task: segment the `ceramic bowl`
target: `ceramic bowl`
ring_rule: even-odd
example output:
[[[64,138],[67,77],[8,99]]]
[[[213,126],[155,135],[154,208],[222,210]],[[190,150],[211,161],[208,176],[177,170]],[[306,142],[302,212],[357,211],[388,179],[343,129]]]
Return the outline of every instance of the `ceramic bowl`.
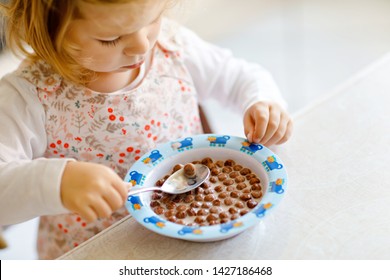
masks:
[[[131,215],[143,226],[152,231],[165,236],[181,239],[202,242],[206,242],[226,239],[238,234],[255,225],[262,219],[267,216],[267,213],[274,210],[284,195],[287,187],[287,177],[286,168],[279,157],[263,145],[250,143],[244,138],[226,135],[208,134],[189,136],[166,143],[157,145],[154,149],[143,155],[129,170],[124,180],[133,184],[135,189],[155,185],[156,181],[170,173],[175,164],[181,164],[209,157],[215,160],[223,160],[232,159],[237,163],[249,168],[260,178],[263,189],[263,195],[258,205],[248,213],[236,219],[226,223],[209,226],[186,226],[171,222],[158,215],[151,209],[150,205],[152,192],[146,192],[128,197],[126,206]]]

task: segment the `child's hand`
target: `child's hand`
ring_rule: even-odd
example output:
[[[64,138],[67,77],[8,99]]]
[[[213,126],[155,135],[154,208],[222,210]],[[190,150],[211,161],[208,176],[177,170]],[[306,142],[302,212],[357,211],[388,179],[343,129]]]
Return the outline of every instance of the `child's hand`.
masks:
[[[292,127],[293,129],[292,121],[287,112],[279,105],[273,102],[261,102],[254,103],[245,113],[244,118],[244,130],[249,142],[260,143],[264,145],[270,146],[274,144],[281,144],[287,141],[290,137],[292,133]]]
[[[87,221],[90,222],[98,218],[108,218],[114,211],[123,206],[126,200],[128,189],[124,181],[111,169],[105,166],[93,163],[79,162],[75,162],[69,161],[66,166],[62,177],[61,188],[61,196],[64,207],[78,214]]]

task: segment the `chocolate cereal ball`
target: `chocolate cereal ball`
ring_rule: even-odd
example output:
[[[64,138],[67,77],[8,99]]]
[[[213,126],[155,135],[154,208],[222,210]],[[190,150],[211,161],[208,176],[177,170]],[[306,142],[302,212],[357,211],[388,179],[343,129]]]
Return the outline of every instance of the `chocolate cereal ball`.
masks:
[[[183,165],[181,164],[176,164],[173,168],[172,173],[174,173],[179,170],[183,168]]]
[[[195,165],[191,163],[187,163],[183,168],[184,168],[184,175],[188,178],[192,178],[196,176],[196,170]]]
[[[172,167],[172,172],[183,169],[183,174],[189,178],[196,176],[196,168],[194,164],[201,163],[207,165],[211,172],[211,176],[196,189],[179,195],[172,195],[157,191],[151,194],[150,206],[156,214],[172,222],[183,225],[196,226],[208,226],[219,224],[227,223],[249,213],[253,209],[259,204],[263,195],[263,190],[260,178],[247,167],[237,164],[232,159],[220,160],[206,157],[184,165],[178,164]],[[168,174],[156,181],[155,185],[161,186],[169,176]]]

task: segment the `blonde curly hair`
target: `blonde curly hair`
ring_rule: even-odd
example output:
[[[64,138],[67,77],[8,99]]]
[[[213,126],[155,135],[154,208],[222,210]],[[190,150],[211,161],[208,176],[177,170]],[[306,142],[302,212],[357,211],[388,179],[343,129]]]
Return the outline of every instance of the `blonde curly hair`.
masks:
[[[7,4],[0,4],[1,11],[5,14],[5,25],[6,45],[17,55],[22,55],[32,61],[43,60],[52,66],[54,71],[58,73],[66,79],[78,84],[86,85],[93,77],[93,72],[82,67],[78,62],[74,60],[70,54],[79,47],[72,44],[66,40],[66,34],[71,21],[81,17],[78,6],[81,1],[99,4],[115,4],[138,0],[35,0],[31,1],[23,0],[12,0]]]

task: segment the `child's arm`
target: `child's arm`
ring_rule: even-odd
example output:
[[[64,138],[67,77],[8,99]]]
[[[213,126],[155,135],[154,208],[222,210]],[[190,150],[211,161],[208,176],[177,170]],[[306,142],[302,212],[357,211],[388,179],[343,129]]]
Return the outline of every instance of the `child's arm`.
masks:
[[[62,205],[59,193],[59,182],[62,171],[66,163],[64,159],[49,160],[41,158],[46,148],[46,135],[43,123],[44,113],[42,106],[34,93],[35,89],[25,81],[10,74],[3,78],[0,82],[0,198],[0,224],[6,225],[21,222],[43,214],[51,213],[55,214],[68,212]]]
[[[201,101],[209,98],[213,98],[219,101],[224,105],[241,112],[244,116],[244,129],[249,141],[257,142],[268,145],[284,143],[290,136],[292,129],[292,122],[285,108],[286,104],[269,72],[258,65],[233,57],[230,51],[218,47],[201,40],[196,34],[185,28],[181,28],[178,34],[184,46],[184,53],[183,55],[186,65],[191,73]]]
[[[88,215],[83,209],[84,205],[92,205],[97,212],[97,216],[107,216],[107,212],[102,211],[101,200],[91,204],[85,196],[98,197],[103,197],[110,203],[110,207],[114,208],[118,205],[112,197],[113,190],[119,185],[121,196],[121,206],[124,202],[123,194],[127,191],[126,186],[114,172],[107,171],[108,168],[90,163],[82,163],[69,159],[47,159],[43,158],[47,146],[46,133],[44,124],[45,114],[41,104],[38,99],[33,86],[24,80],[10,75],[0,81],[0,215],[0,224],[4,225],[18,223],[42,215],[52,215],[66,213],[70,211],[77,212],[88,221],[96,217]],[[109,181],[120,182],[113,185],[106,183]],[[95,183],[97,187],[91,191],[91,185]],[[89,172],[84,172],[86,168]]]

